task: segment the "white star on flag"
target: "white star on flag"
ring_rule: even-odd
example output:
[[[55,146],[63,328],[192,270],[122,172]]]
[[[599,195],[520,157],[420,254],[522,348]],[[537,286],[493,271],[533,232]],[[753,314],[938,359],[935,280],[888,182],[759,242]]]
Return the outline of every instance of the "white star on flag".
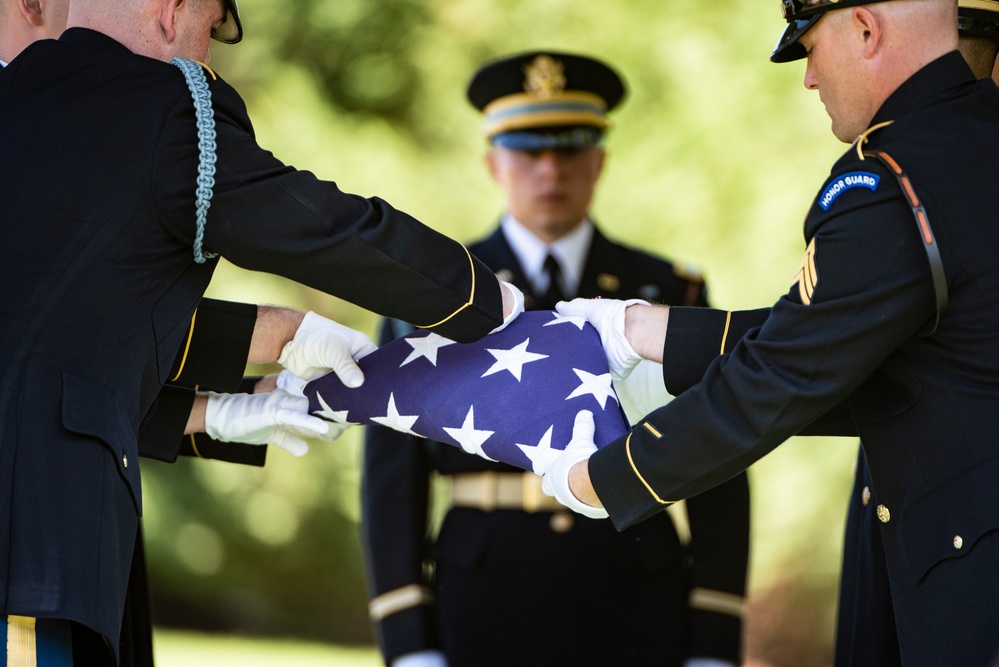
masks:
[[[443,427],[443,430],[455,440],[461,447],[466,452],[477,455],[491,461],[496,461],[483,452],[482,446],[489,437],[493,435],[494,431],[480,430],[475,429],[474,420],[474,406],[470,406],[461,428],[455,428]]]
[[[323,409],[314,413],[317,416],[342,424],[349,424],[348,418],[348,410],[335,411],[328,405],[321,395],[319,395],[318,400]]]
[[[551,447],[552,435],[554,426],[550,426],[536,446],[518,444],[516,445],[527,457],[531,461],[533,472],[540,475],[545,474],[550,466],[557,457],[561,454],[561,450],[556,450]]]
[[[573,324],[581,331],[587,322],[584,318],[573,316],[564,316],[556,312],[553,320],[543,325],[546,326],[553,326],[566,323]]]
[[[403,416],[399,413],[395,403],[394,393],[390,393],[387,408],[387,414],[382,417],[372,417],[370,421],[416,436],[420,435],[410,430],[420,416],[416,415]]]
[[[407,338],[406,341],[413,349],[409,356],[400,364],[400,367],[420,358],[426,358],[433,366],[437,367],[438,350],[444,346],[455,344],[455,341],[446,338],[434,333],[431,333],[425,337],[415,338]]]
[[[601,409],[604,409],[608,398],[613,398],[617,401],[616,395],[613,390],[612,379],[610,373],[600,375],[596,375],[574,368],[573,370],[579,379],[581,383],[566,399],[567,400],[580,396],[591,395],[600,403]]]
[[[497,361],[480,377],[484,377],[507,370],[520,382],[522,378],[522,371],[525,364],[547,358],[548,355],[527,352],[527,347],[530,341],[529,337],[518,345],[508,350],[492,349],[486,349]]]

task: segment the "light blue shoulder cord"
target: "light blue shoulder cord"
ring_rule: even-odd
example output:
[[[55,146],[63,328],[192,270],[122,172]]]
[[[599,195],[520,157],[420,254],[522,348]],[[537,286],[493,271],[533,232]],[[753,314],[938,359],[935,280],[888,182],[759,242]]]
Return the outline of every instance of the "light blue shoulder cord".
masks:
[[[198,134],[199,160],[196,193],[196,222],[197,228],[193,246],[195,263],[203,264],[209,258],[215,258],[217,253],[203,252],[203,244],[206,219],[213,192],[216,159],[216,131],[210,91],[202,66],[194,61],[175,57],[169,62],[182,71],[192,95],[195,109]]]

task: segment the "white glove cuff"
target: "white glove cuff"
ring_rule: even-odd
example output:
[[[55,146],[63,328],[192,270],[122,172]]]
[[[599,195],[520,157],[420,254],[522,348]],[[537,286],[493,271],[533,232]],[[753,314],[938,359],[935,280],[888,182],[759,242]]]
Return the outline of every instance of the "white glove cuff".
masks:
[[[296,330],[292,340],[285,344],[277,361],[279,365],[300,376],[308,374],[311,369],[309,364],[298,358],[302,355],[298,352],[302,341],[311,331],[320,329],[326,324],[327,320],[311,311],[308,311],[299,326]],[[302,363],[307,364],[302,367]]]
[[[649,302],[639,299],[622,300],[620,308],[613,313],[612,328],[612,344],[605,346],[613,379],[620,381],[626,379],[635,366],[643,359],[635,350],[627,338],[625,328],[627,308],[633,305],[640,305],[651,306]]]
[[[607,510],[601,507],[595,507],[582,502],[572,493],[569,483],[569,473],[576,463],[587,460],[596,448],[577,451],[567,450],[557,458],[542,479],[542,489],[544,493],[553,497],[570,510],[593,519],[604,519],[609,517]]]
[[[212,439],[224,442],[228,441],[218,429],[223,425],[220,422],[221,412],[224,408],[225,400],[226,395],[213,392],[209,392],[206,407],[206,411],[204,420],[205,426],[205,431]]]
[[[492,330],[490,333],[495,333],[502,330],[511,323],[514,319],[525,311],[525,301],[524,296],[521,290],[511,283],[504,281],[500,281],[502,285],[510,290],[514,298],[514,306],[510,314],[505,317],[501,325]]]

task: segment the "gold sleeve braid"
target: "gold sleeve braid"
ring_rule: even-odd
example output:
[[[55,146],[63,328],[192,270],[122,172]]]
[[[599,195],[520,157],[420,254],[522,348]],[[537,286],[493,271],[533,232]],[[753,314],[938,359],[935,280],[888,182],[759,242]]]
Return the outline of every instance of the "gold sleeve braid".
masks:
[[[177,380],[181,375],[184,369],[187,360],[194,334],[195,322],[197,315],[197,308],[191,318],[188,335],[186,340],[180,365],[176,374],[169,380],[172,382]]]
[[[732,317],[732,312],[728,311],[726,315],[726,321],[722,339],[720,348],[719,355],[724,355]]]
[[[433,324],[420,326],[416,327],[422,329],[430,329],[445,323],[456,316],[465,309],[473,305],[474,301],[476,285],[475,266],[471,254],[463,244],[459,244],[466,253],[469,262],[471,273],[471,286],[469,298],[467,302],[445,318]]]
[[[630,446],[630,443],[633,432],[628,434],[625,447],[628,460],[636,476],[642,483],[655,500],[661,505],[666,506],[670,505],[674,501],[667,501],[662,499],[645,479],[639,471],[633,459]],[[662,436],[652,426],[646,422],[642,425],[658,438]]]

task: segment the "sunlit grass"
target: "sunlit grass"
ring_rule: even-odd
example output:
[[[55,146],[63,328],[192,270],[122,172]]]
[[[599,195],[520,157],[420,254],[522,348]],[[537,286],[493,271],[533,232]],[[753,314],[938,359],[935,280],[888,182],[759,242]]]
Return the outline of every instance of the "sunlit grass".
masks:
[[[379,667],[383,664],[376,649],[345,647],[287,639],[269,638],[254,638],[229,635],[207,634],[157,629],[154,636],[154,653],[157,667],[272,667],[309,667],[321,665],[325,667]]]

